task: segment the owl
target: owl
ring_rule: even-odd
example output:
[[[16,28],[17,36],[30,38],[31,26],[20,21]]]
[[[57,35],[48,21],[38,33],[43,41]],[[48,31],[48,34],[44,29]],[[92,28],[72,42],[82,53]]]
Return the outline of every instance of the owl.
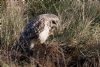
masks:
[[[30,48],[33,48],[35,44],[40,44],[45,43],[46,39],[47,40],[50,35],[54,35],[54,31],[57,30],[59,23],[59,19],[56,15],[52,14],[44,14],[37,16],[35,19],[27,24],[21,36],[23,38],[27,40],[25,41],[30,43]]]
[[[59,20],[58,16],[57,16],[53,14],[42,14],[36,17],[30,22],[27,23],[25,27],[21,33],[20,37],[19,38],[16,42],[14,46],[12,48],[12,55],[14,59],[15,57],[13,56],[17,56],[18,52],[16,55],[16,51],[24,54],[25,55],[29,55],[29,51],[30,52],[33,47],[34,49],[34,45],[38,44],[42,44],[46,42],[46,41],[50,35],[54,35],[55,31],[58,29],[59,23],[60,20]]]

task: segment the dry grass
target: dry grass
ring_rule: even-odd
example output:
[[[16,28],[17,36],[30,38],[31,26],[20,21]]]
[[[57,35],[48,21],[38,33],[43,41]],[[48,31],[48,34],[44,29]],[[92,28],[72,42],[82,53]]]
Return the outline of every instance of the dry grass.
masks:
[[[42,65],[46,65],[46,67],[48,67],[51,65],[50,67],[54,67],[56,63],[57,66],[56,67],[64,67],[64,66],[69,67],[72,65],[72,67],[99,67],[100,65],[100,48],[99,50],[100,44],[100,1],[98,0],[60,0],[56,1],[50,0],[26,0],[28,1],[22,0],[0,0],[0,36],[0,65],[3,65],[3,67],[19,67],[12,62],[11,59],[8,59],[9,56],[9,51],[12,46],[19,37],[20,35],[20,33],[23,29],[26,23],[31,19],[35,16],[44,13],[52,13],[56,14],[60,17],[61,21],[61,25],[59,28],[59,34],[57,34],[49,39],[48,42],[58,42],[59,46],[54,43],[47,46],[38,46],[38,45],[35,47],[39,49],[34,49],[32,50],[36,52],[40,51],[40,58],[35,58],[36,60],[37,61],[32,63],[29,67],[34,67],[32,66],[36,64],[39,65],[41,67],[45,67],[45,66]],[[46,51],[47,53],[47,55],[45,57],[44,52]],[[38,56],[34,53],[35,54],[34,57],[36,57]],[[60,66],[60,60],[62,65]],[[41,58],[42,54],[44,56]],[[96,57],[91,57],[91,56],[95,56]],[[69,47],[70,45],[70,49]],[[44,50],[45,48],[46,50]],[[8,56],[6,56],[7,54]],[[77,60],[77,64],[76,62]],[[81,65],[81,61],[82,63]],[[73,56],[74,55],[76,56]]]
[[[90,57],[86,56],[86,57],[81,55],[77,49],[73,47],[65,47],[67,48],[63,47],[62,48],[58,46],[60,45],[56,43],[52,43],[50,44],[43,44],[35,45],[35,47],[33,49],[33,55],[30,57],[29,57],[22,59],[24,56],[20,56],[19,54],[16,59],[20,62],[14,62],[11,60],[9,54],[10,56],[10,52],[7,54],[6,52],[5,55],[3,50],[2,54],[3,53],[1,56],[1,60],[0,63],[1,67],[99,67],[100,65],[99,66],[100,62],[100,59],[99,61],[100,57],[98,56],[92,56]],[[29,61],[31,61],[31,63],[27,63]],[[27,60],[28,58],[28,61]]]

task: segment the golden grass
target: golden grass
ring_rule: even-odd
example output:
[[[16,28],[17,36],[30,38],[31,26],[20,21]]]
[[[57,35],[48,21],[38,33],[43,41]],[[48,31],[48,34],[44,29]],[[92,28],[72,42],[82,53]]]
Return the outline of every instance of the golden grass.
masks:
[[[51,42],[49,43],[56,41],[61,46],[55,46],[55,44],[51,44],[47,47],[37,46],[36,49],[37,47],[40,51],[40,56],[43,50],[44,53],[43,47],[44,49],[48,48],[46,51],[48,52],[50,56],[53,56],[52,58],[46,56],[47,58],[45,62],[42,57],[42,60],[44,61],[39,60],[35,62],[36,64],[43,65],[47,65],[47,66],[48,67],[48,65],[52,65],[56,66],[50,60],[50,59],[54,59],[59,60],[55,63],[58,63],[60,58],[63,62],[64,60],[64,66],[69,65],[74,62],[72,61],[78,61],[76,62],[83,61],[79,59],[83,59],[84,56],[91,56],[96,55],[97,59],[93,58],[95,57],[89,58],[91,57],[85,57],[84,59],[88,61],[84,61],[83,66],[84,67],[91,67],[88,63],[92,64],[95,67],[99,67],[100,65],[100,61],[99,54],[100,56],[100,51],[98,47],[100,47],[100,1],[98,0],[76,0],[61,0],[57,1],[49,0],[41,0],[43,1],[37,0],[26,0],[28,1],[22,0],[1,0],[0,3],[1,4],[0,7],[0,29],[0,60],[0,65],[3,64],[5,65],[2,67],[19,67],[12,63],[8,58],[7,63],[5,58],[3,61],[2,56],[6,57],[8,57],[3,55],[8,54],[9,51],[12,46],[19,37],[25,25],[29,20],[30,18],[31,20],[33,16],[44,13],[52,13],[56,14],[60,17],[61,21],[59,29],[59,31],[57,31],[61,34],[56,34],[56,35],[50,38],[48,42]],[[69,46],[72,48],[68,49],[68,47]],[[80,55],[82,55],[82,58],[80,58]],[[33,49],[37,52],[38,50]],[[33,63],[34,64],[29,67],[31,67],[35,64]],[[55,55],[59,55],[57,57]],[[60,49],[61,51],[57,50]],[[63,48],[61,47],[62,45],[63,47]],[[11,62],[11,64],[8,63]],[[75,55],[74,57],[72,56]],[[75,48],[75,52],[74,50]],[[57,52],[57,54],[55,53]],[[52,67],[54,66],[50,66]],[[70,50],[72,51],[69,51]],[[43,55],[44,57],[44,54]],[[90,62],[91,61],[93,62]],[[41,63],[42,62],[44,63]]]

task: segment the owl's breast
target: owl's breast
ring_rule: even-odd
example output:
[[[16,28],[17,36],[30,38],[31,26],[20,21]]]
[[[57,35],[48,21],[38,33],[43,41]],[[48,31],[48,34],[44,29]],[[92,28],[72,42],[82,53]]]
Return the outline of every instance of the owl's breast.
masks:
[[[49,27],[45,25],[44,29],[43,30],[39,35],[39,39],[41,43],[44,43],[47,39],[49,36]]]

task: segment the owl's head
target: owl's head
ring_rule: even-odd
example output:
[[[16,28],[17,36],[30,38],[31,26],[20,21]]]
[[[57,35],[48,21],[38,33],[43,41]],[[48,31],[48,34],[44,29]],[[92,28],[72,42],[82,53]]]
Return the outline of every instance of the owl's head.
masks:
[[[39,34],[39,38],[41,43],[44,43],[50,35],[54,35],[55,32],[58,28],[60,20],[59,20],[58,16],[57,16],[53,14],[41,14],[43,15],[39,15],[40,27],[39,29],[42,29],[40,33]]]
[[[44,23],[44,25],[48,27],[49,29],[49,35],[54,35],[54,32],[58,29],[60,24],[60,20],[59,17],[53,14],[43,14],[39,16]]]

